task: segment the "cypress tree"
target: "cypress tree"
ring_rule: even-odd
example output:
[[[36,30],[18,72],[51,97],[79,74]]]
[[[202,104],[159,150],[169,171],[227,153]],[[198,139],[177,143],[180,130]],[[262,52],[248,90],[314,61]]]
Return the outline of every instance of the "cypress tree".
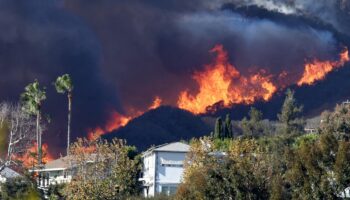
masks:
[[[225,119],[225,123],[224,136],[227,138],[233,138],[233,134],[231,121],[230,116],[231,115],[227,114]]]
[[[214,138],[222,138],[223,134],[223,131],[222,120],[220,117],[216,119],[214,134]]]
[[[303,108],[303,106],[299,106],[296,101],[294,97],[294,91],[288,89],[286,93],[286,97],[282,107],[281,113],[279,114],[278,115],[279,122],[283,125],[283,132],[287,134],[296,133],[302,133],[303,131],[303,127],[305,124],[304,119],[300,118]]]

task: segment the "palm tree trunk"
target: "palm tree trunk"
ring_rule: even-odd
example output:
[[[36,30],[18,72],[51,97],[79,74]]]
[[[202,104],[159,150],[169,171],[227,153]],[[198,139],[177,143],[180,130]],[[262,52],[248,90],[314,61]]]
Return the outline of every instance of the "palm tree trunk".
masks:
[[[67,155],[69,155],[70,142],[71,128],[71,117],[72,101],[72,94],[70,91],[68,94],[68,118],[67,133]]]
[[[38,111],[37,114],[36,123],[36,127],[37,141],[37,145],[38,161],[38,166],[42,165],[41,164],[42,159],[42,155],[41,148],[42,148],[41,144],[41,140],[40,125],[40,111]]]

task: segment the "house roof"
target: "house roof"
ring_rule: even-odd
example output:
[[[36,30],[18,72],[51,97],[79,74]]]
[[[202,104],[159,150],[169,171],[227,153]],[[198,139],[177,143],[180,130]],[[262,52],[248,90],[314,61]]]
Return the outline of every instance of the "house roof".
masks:
[[[311,118],[306,120],[306,123],[305,128],[308,129],[318,129],[316,128],[320,127],[321,121],[321,116],[316,116],[318,117]]]
[[[43,169],[35,170],[38,171],[49,171],[64,170],[70,167],[70,160],[68,156],[67,156],[54,160],[50,161],[47,163],[45,165]],[[87,158],[86,162],[87,161],[89,161],[93,162],[95,160],[96,156],[96,154],[90,154]],[[76,163],[72,163],[73,167]]]
[[[62,157],[58,159],[50,161],[51,162],[46,163],[44,169],[47,170],[64,169],[68,168],[69,166],[69,160],[67,156],[63,157]]]
[[[15,171],[8,167],[6,167],[0,172],[0,176],[1,176],[7,179],[12,178],[21,177],[21,175]]]
[[[161,145],[153,147],[147,150],[144,154],[148,154],[148,153],[156,151],[159,152],[184,152],[186,153],[190,151],[190,146],[184,143],[180,142],[175,142],[171,143],[168,143]]]

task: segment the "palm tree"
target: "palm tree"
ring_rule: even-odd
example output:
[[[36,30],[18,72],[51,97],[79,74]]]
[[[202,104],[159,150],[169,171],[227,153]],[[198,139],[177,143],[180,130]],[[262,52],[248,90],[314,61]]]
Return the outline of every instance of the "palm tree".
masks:
[[[39,167],[42,163],[42,151],[41,130],[40,124],[41,116],[41,110],[42,102],[46,99],[46,95],[45,88],[40,89],[39,83],[36,79],[33,83],[31,83],[25,87],[25,91],[21,95],[22,108],[23,108],[26,113],[36,116],[36,138],[37,142],[38,162]]]
[[[59,77],[58,77],[55,83],[56,91],[59,93],[63,94],[67,93],[68,101],[68,116],[67,135],[67,156],[69,153],[70,140],[71,128],[71,116],[72,98],[73,84],[69,74],[65,74]]]

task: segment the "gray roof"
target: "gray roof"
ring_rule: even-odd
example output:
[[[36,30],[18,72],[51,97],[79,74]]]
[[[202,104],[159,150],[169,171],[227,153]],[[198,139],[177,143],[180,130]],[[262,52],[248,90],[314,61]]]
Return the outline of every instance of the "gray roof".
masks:
[[[67,156],[63,157],[62,157],[58,159],[50,161],[47,163],[45,165],[44,169],[48,170],[53,169],[57,169],[57,168],[61,169],[65,169],[69,167],[69,161]]]
[[[311,128],[316,129],[320,127],[321,121],[321,116],[316,116],[318,117],[311,118],[306,120],[306,123],[305,128],[309,129]]]
[[[184,143],[180,142],[174,142],[172,143],[168,143],[154,147],[153,147],[149,149],[145,152],[143,153],[146,154],[154,151],[161,152],[184,152],[186,153],[190,151],[190,146]]]
[[[21,175],[15,171],[8,167],[6,167],[0,172],[0,176],[5,177],[3,178],[9,179],[19,177],[21,177]]]
[[[51,171],[60,170],[64,170],[70,167],[70,165],[69,161],[70,161],[68,156],[66,156],[55,160],[49,161],[49,162],[45,164],[44,168],[37,171]],[[87,161],[89,161],[93,162],[96,157],[96,154],[91,154],[87,156]],[[73,167],[76,163],[72,163]]]

